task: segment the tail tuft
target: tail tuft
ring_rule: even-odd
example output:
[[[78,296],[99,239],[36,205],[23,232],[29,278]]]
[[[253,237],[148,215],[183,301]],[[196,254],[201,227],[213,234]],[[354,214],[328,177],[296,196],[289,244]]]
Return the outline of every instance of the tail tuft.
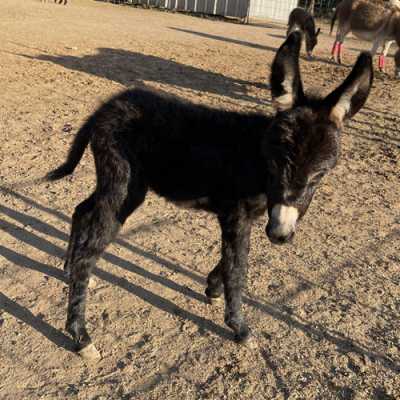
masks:
[[[47,181],[53,181],[58,180],[68,175],[72,174],[74,170],[80,161],[86,148],[88,145],[91,138],[95,120],[93,116],[83,125],[75,137],[71,147],[66,161],[60,166],[54,170],[48,173],[44,178]]]

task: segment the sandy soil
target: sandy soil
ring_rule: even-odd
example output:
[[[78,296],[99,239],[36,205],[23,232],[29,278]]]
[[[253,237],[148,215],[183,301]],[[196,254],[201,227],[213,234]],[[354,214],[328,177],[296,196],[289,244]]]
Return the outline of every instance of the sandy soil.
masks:
[[[61,162],[80,124],[103,99],[129,85],[144,84],[222,108],[271,112],[270,95],[266,82],[272,59],[286,28],[273,24],[247,26],[163,12],[122,7],[86,0],[75,0],[67,7],[31,0],[1,0],[0,5],[0,128],[2,141],[0,151],[0,213],[0,399],[314,399],[400,399],[400,130],[400,82],[393,80],[393,59],[388,60],[388,75],[378,73],[367,105],[345,129],[340,164],[325,180],[301,226],[294,245],[276,248],[269,244],[264,232],[265,218],[259,220],[253,231],[245,311],[258,339],[258,350],[234,345],[230,331],[223,325],[223,307],[206,305],[204,294],[205,277],[219,259],[219,234],[215,219],[209,214],[181,210],[152,195],[129,220],[117,242],[110,247],[95,272],[96,287],[90,290],[87,313],[88,325],[103,359],[90,364],[71,352],[71,341],[64,331],[66,288],[61,269],[68,239],[70,218],[75,206],[92,192],[94,178],[91,154],[86,154],[74,176],[54,184],[30,184],[31,180],[42,175]],[[327,94],[350,70],[327,63],[332,39],[324,33],[316,52],[317,61],[301,63],[305,84]],[[350,65],[365,44],[351,39],[346,43],[346,62]]]

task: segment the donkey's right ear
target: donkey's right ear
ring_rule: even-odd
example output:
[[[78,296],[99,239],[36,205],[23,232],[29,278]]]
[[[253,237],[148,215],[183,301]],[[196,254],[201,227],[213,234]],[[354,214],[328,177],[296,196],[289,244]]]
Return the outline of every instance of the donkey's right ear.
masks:
[[[338,128],[341,128],[344,120],[348,119],[355,115],[361,108],[367,100],[372,85],[373,77],[372,55],[366,51],[360,54],[350,74],[340,86],[324,99],[324,104],[328,111],[330,120],[336,124]]]
[[[283,111],[293,107],[304,99],[304,95],[299,68],[299,56],[302,40],[302,36],[300,32],[296,31],[289,35],[285,42],[280,47],[276,55],[272,65],[270,80],[270,84],[274,108],[278,111]]]

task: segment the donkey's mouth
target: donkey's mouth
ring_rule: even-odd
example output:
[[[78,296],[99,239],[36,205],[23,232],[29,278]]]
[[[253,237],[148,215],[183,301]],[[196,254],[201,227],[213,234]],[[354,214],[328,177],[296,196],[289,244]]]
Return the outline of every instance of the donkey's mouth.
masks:
[[[293,237],[294,239],[295,232],[293,231],[287,235],[276,235],[272,233],[273,231],[267,227],[266,232],[267,236],[272,244],[280,245],[289,244],[293,242]]]
[[[277,245],[289,244],[293,242],[294,234],[294,232],[292,232],[289,236],[283,237],[285,236],[278,237],[272,236],[268,236],[268,238],[272,244],[279,244]]]

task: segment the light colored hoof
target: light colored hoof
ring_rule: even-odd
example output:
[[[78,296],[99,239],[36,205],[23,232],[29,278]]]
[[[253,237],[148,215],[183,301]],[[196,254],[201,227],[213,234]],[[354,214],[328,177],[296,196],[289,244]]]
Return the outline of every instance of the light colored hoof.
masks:
[[[243,342],[241,344],[246,347],[252,350],[256,350],[258,347],[258,343],[256,338],[254,335],[250,334],[250,336]]]
[[[89,280],[88,284],[88,288],[91,289],[95,289],[97,286],[96,278],[92,277]]]
[[[208,303],[210,305],[217,305],[222,304],[223,300],[222,296],[218,297],[207,297]]]
[[[96,348],[92,342],[91,344],[90,344],[79,351],[78,352],[79,355],[84,359],[90,361],[96,361],[101,359],[101,356],[99,352]]]

